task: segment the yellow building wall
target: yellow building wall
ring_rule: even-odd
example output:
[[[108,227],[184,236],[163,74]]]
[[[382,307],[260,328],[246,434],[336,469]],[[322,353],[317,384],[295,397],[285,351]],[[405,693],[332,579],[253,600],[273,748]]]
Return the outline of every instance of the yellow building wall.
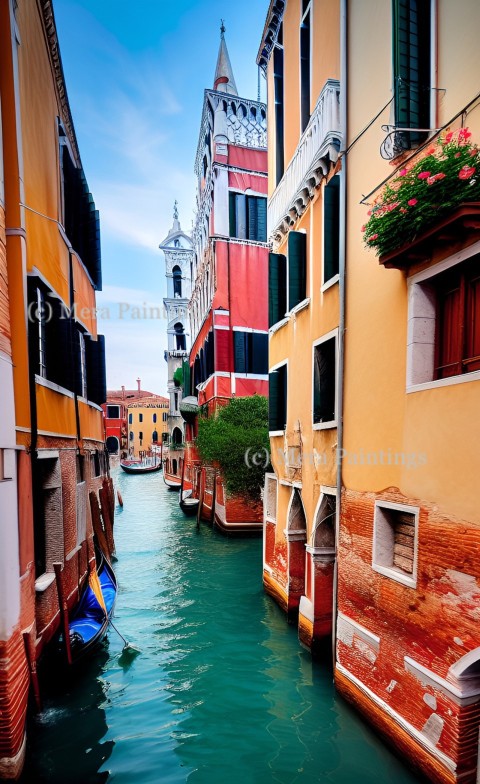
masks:
[[[105,441],[104,425],[103,416],[103,412],[95,407],[80,400],[78,401],[79,411],[80,427],[82,439],[88,439],[103,442]]]
[[[37,411],[38,430],[46,434],[55,434],[76,437],[76,428],[75,407],[73,398],[59,393],[53,390],[37,384],[36,389]]]
[[[162,406],[129,407],[127,412],[128,446],[129,451],[133,446],[134,454],[138,455],[139,451],[144,451],[149,449],[152,444],[152,434],[155,429],[158,434],[158,447],[162,442],[162,434],[168,431],[168,422],[163,422],[163,414],[168,413],[169,407],[167,402]],[[139,432],[144,433],[141,446]],[[153,414],[157,415],[157,422],[153,423]],[[130,441],[130,432],[134,432],[134,439]],[[138,421],[140,413],[143,417],[143,422]],[[132,415],[133,420],[130,425],[130,415]]]
[[[440,511],[469,520],[480,520],[476,495],[480,425],[478,414],[480,382],[476,381],[406,394],[407,311],[407,276],[402,271],[382,268],[373,250],[364,249],[361,228],[366,221],[368,208],[358,202],[393,172],[392,166],[381,158],[379,150],[385,135],[380,126],[392,120],[389,106],[357,142],[348,156],[347,221],[347,283],[344,432],[343,484],[353,490],[378,492],[396,486],[404,495],[437,504]],[[349,3],[349,55],[348,92],[349,110],[348,143],[355,138],[392,96],[391,5],[373,0],[362,0],[361,4]],[[439,93],[437,125],[443,126],[477,94],[480,52],[474,41],[475,32],[469,21],[477,12],[475,3],[468,0],[459,15],[449,2],[439,1],[438,37],[439,41],[438,86],[447,90]],[[363,453],[389,451],[405,454],[405,465],[360,465]],[[466,119],[475,141],[480,142],[480,110],[475,108]],[[371,18],[375,18],[375,46],[371,46]],[[462,57],[452,57],[452,52],[462,52]],[[457,120],[452,127],[460,127]]]

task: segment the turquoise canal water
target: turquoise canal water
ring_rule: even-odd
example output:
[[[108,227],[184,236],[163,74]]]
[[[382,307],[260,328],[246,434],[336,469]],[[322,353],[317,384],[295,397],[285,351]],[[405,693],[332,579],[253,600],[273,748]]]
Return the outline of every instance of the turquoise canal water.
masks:
[[[288,626],[278,607],[262,592],[260,539],[229,540],[203,524],[197,533],[194,519],[184,517],[178,508],[177,494],[167,491],[161,475],[133,476],[120,474],[118,480],[125,506],[117,510],[115,528],[119,589],[115,622],[121,632],[143,652],[132,661],[122,655],[122,643],[112,630],[107,643],[69,683],[59,678],[47,687],[42,714],[34,719],[29,729],[28,760],[23,782],[58,784],[182,784],[304,784],[330,782],[338,784],[407,784],[418,780],[376,737],[357,715],[335,692],[327,665],[315,663],[299,645],[295,628]]]

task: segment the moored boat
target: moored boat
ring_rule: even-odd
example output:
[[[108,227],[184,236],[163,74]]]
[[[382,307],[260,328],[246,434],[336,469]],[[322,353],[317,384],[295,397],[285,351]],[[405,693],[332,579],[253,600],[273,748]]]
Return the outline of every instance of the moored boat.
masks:
[[[154,463],[149,463],[142,461],[121,461],[120,464],[121,468],[127,473],[132,474],[141,474],[152,473],[162,470],[162,463],[161,461]]]
[[[199,499],[194,497],[192,489],[189,489],[180,491],[179,500],[180,507],[186,516],[193,516],[197,514],[199,503]]]

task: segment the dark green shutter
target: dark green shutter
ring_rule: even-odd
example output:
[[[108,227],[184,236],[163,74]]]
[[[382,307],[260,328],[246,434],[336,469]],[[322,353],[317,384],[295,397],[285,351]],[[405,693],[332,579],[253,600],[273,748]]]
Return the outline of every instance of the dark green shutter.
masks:
[[[261,242],[267,242],[267,199],[262,197],[257,197],[257,218],[258,222],[257,229],[257,240]]]
[[[269,326],[271,327],[279,321],[284,318],[287,309],[286,292],[286,257],[280,254],[270,253],[269,256]]]
[[[183,392],[184,396],[189,396],[191,393],[191,382],[190,365],[188,360],[183,360],[182,366],[183,376]]]
[[[324,282],[326,282],[339,273],[339,240],[340,222],[339,218],[340,202],[340,176],[335,175],[324,188],[324,224],[323,228],[324,236]]]
[[[246,356],[246,343],[247,333],[236,331],[233,332],[234,348],[234,373],[247,373]]]
[[[258,229],[257,198],[250,195],[247,199],[247,213],[248,221],[247,238],[253,241],[257,241]]]
[[[269,430],[272,431],[284,430],[286,425],[287,409],[287,366],[285,364],[276,370],[269,373]]]
[[[284,66],[283,49],[275,45],[273,58],[274,70],[274,91],[275,113],[275,184],[279,184],[284,172]]]
[[[306,232],[291,231],[288,236],[288,310],[292,309],[302,301],[306,296]]]
[[[301,129],[302,133],[307,127],[310,117],[310,13],[307,13],[300,27],[300,67],[301,89]]]
[[[47,312],[51,311],[51,318],[47,321],[46,328],[47,348],[48,352],[47,375],[49,380],[71,391],[75,390],[74,369],[74,345],[72,333],[72,323],[67,309],[64,304],[57,299],[47,295],[46,300],[47,304]]]
[[[329,422],[335,420],[335,402],[336,393],[335,389],[336,373],[336,338],[332,338],[315,347],[314,356],[314,410],[313,419],[314,423]]]
[[[234,193],[229,193],[229,237],[236,237],[236,206],[235,208],[236,194]]]
[[[264,333],[252,333],[251,369],[251,372],[255,374],[266,375],[268,372],[268,335]]]
[[[98,335],[96,342],[92,337],[85,336],[85,346],[87,377],[87,395],[89,400],[99,405],[105,404],[106,396],[106,378],[105,355],[105,340],[103,335]]]
[[[430,124],[430,56],[431,21],[431,0],[393,0],[393,17],[394,21],[393,38],[395,96],[395,123],[397,127],[412,128],[428,128]],[[402,145],[406,148],[419,143],[425,138],[425,134],[410,133],[402,135]]]

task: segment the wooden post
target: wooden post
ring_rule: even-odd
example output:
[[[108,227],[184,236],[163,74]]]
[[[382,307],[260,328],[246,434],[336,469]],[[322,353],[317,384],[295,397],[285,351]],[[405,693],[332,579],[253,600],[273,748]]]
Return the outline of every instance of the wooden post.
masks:
[[[182,499],[184,481],[185,469],[185,457],[183,457],[182,459],[181,457],[182,463],[181,481],[180,492],[180,498]]]
[[[34,627],[29,631],[23,631],[23,637],[26,655],[30,676],[30,680],[36,707],[39,712],[42,710],[42,705],[39,682],[36,663],[36,650],[34,636]]]
[[[216,491],[216,483],[217,475],[215,470],[214,475],[213,487],[212,500],[211,521],[211,522],[214,527],[215,524],[215,513]]]
[[[72,663],[69,628],[68,609],[67,601],[65,595],[62,575],[63,571],[63,567],[61,563],[55,562],[53,566],[55,574],[57,590],[63,633],[66,657],[69,665],[73,664]]]
[[[95,492],[90,490],[89,497],[91,510],[93,529],[95,535],[96,535],[99,546],[107,560],[110,564],[110,553],[108,543],[102,527],[100,510],[98,500]]]
[[[202,508],[204,499],[205,481],[202,482],[203,469],[200,475],[200,484],[199,503],[197,511],[197,529],[200,530],[200,524]]]
[[[104,485],[99,491],[100,504],[105,533],[108,544],[110,558],[115,553],[115,548],[112,523],[110,514],[109,495],[108,486]]]

